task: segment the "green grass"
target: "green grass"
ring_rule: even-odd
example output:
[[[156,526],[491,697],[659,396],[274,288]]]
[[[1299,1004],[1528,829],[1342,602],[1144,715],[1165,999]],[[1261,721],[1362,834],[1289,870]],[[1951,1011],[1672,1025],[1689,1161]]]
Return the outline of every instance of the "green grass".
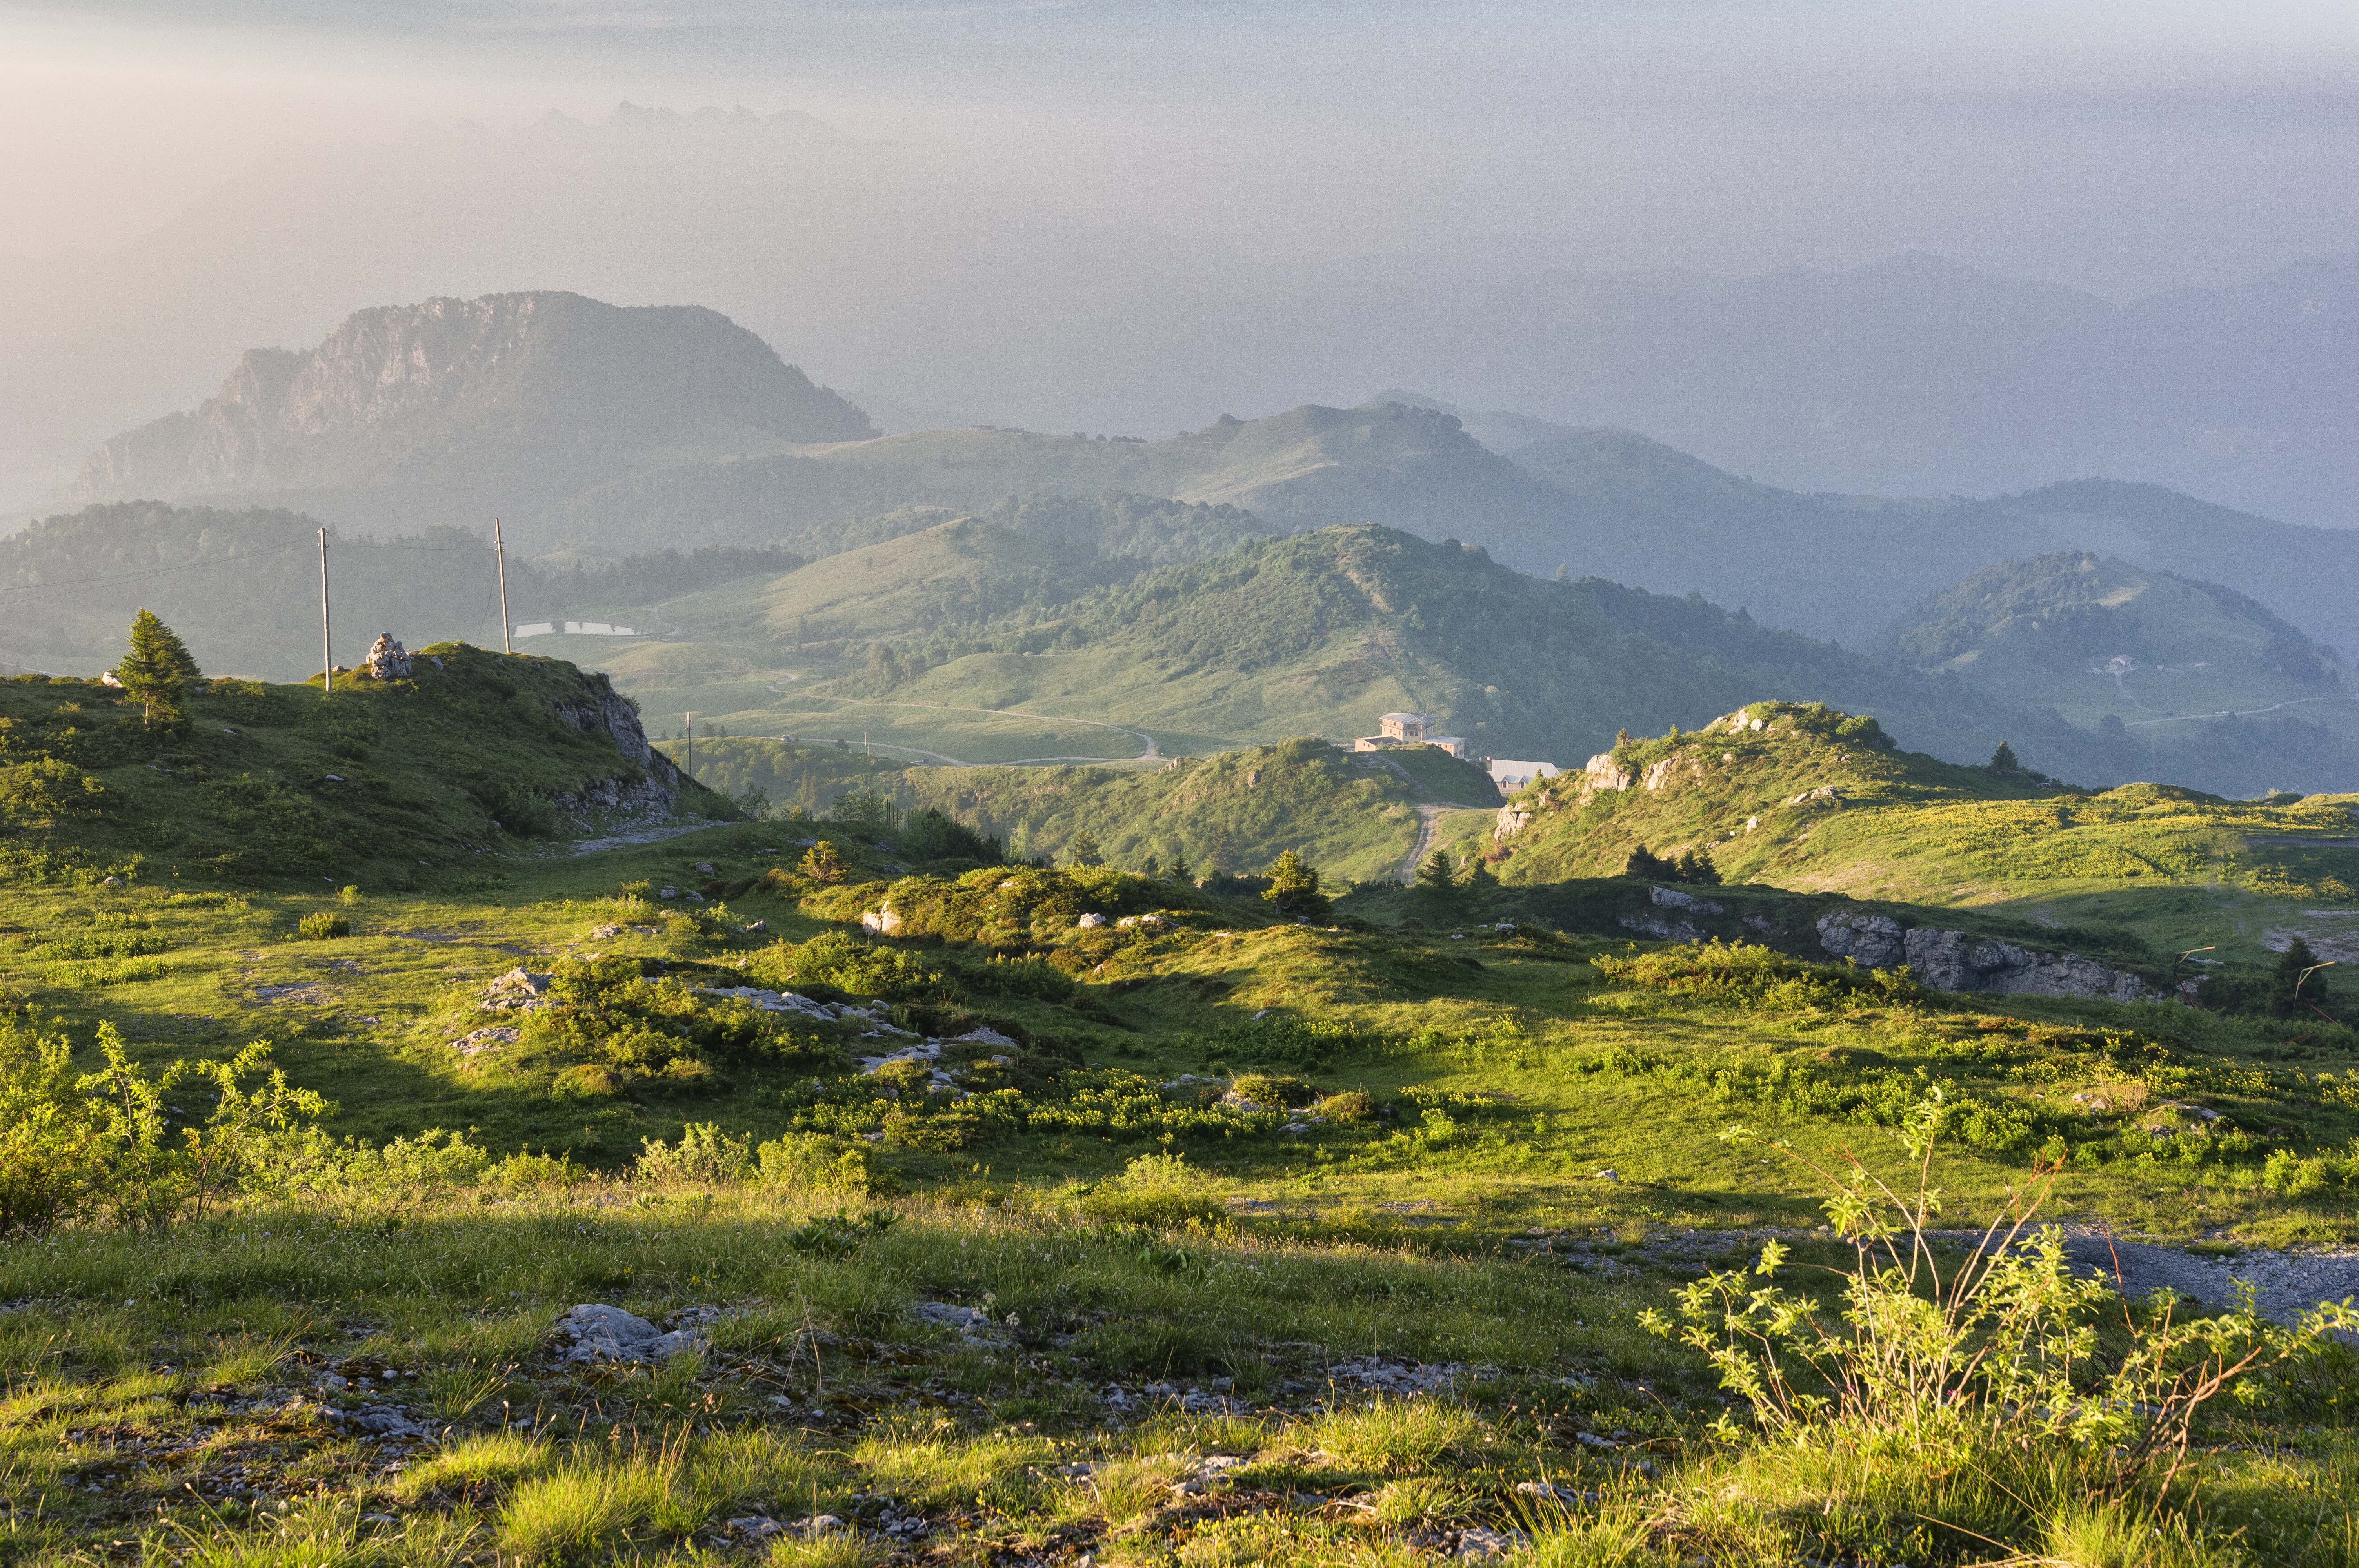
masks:
[[[1536,886],[1618,872],[1633,848],[1710,852],[1726,881],[1919,904],[1973,907],[2055,925],[2117,925],[2147,938],[2158,952],[2216,944],[2211,957],[2265,958],[2288,931],[2308,931],[2331,949],[2347,939],[2359,874],[2359,846],[2316,842],[2352,838],[2359,824],[2359,797],[2324,795],[2279,801],[2235,801],[2146,784],[2092,793],[1861,743],[1834,732],[1841,717],[1783,704],[1756,704],[1745,710],[1769,721],[1763,732],[1712,729],[1634,742],[1620,752],[1634,773],[1663,768],[1658,787],[1582,794],[1579,774],[1541,782],[1520,793],[1516,804],[1536,813],[1494,869],[1504,882]],[[1475,848],[1488,834],[1478,822],[1460,829],[1462,846]]]
[[[1739,1121],[1821,1161],[1891,1159],[1908,1107],[1939,1086],[1958,1119],[1934,1175],[1955,1216],[1984,1213],[2055,1159],[2054,1211],[2154,1237],[2253,1245],[2350,1240],[2359,1139],[2347,1031],[2169,1008],[2026,998],[1949,998],[1760,953],[1731,957],[1590,934],[1582,910],[1640,895],[1630,882],[1515,882],[1440,909],[1399,891],[1354,893],[1324,926],[1277,920],[1261,902],[1120,871],[903,862],[881,824],[740,821],[577,857],[522,844],[415,875],[212,885],[23,874],[8,890],[0,976],[17,1028],[66,1037],[86,1072],[110,1023],[139,1063],[227,1056],[250,1039],[335,1106],[321,1130],[363,1143],[155,1235],[74,1224],[0,1242],[0,1465],[16,1561],[686,1563],[752,1543],[730,1519],[810,1520],[764,1547],[777,1562],[877,1562],[923,1552],[1144,1563],[1429,1561],[1474,1529],[1526,1531],[1531,1562],[2116,1560],[2133,1532],[2164,1561],[2351,1562],[2345,1362],[2208,1431],[2199,1485],[2102,1499],[2071,1458],[1988,1445],[1936,1469],[1839,1431],[1790,1444],[1724,1444],[1707,1434],[1726,1407],[1701,1362],[1636,1325],[1674,1281],[1783,1234],[1806,1265],[1839,1261],[1813,1189],[1719,1133]],[[1133,816],[1189,822],[1180,791],[1201,784],[1204,817],[1310,815],[1322,795],[1405,797],[1398,777],[1310,747],[1156,773],[1090,784],[1141,795]],[[549,1353],[557,1316],[598,1300],[656,1317],[717,1307],[705,1349],[653,1368],[580,1368]],[[704,989],[743,984],[862,1004],[838,1023],[756,1012]],[[106,817],[23,830],[10,846],[65,865],[108,844]],[[997,1033],[912,1070],[864,1074],[855,1058],[987,1026]],[[321,1411],[397,1405],[431,1440],[392,1447]],[[514,968],[557,977],[543,1010],[484,1011],[495,980]],[[1353,1379],[1357,1357],[1460,1372],[1386,1393]],[[833,885],[799,876],[802,838],[826,834],[851,866]],[[1810,906],[1776,890],[1726,889],[1730,920]],[[920,1302],[979,1308],[989,1328],[971,1336],[916,1315]],[[1944,798],[1858,811],[1975,810],[1965,773]],[[153,979],[86,986],[81,967],[146,963]],[[1982,806],[2003,815],[2034,799],[2001,780]],[[308,940],[304,919],[328,914],[351,934]],[[2307,850],[2265,863],[2315,876]]]

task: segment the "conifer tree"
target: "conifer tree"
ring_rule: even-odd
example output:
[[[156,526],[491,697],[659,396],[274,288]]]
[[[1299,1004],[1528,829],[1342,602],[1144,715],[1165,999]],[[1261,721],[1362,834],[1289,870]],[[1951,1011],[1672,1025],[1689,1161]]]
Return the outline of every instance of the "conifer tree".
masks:
[[[1077,833],[1068,845],[1065,855],[1066,865],[1072,867],[1096,867],[1103,864],[1103,850],[1093,834],[1085,829]]]
[[[2019,763],[2008,742],[2002,741],[1995,749],[1990,762],[1991,771],[1999,773],[2008,773],[2017,771]]]
[[[1321,919],[1330,913],[1329,900],[1321,892],[1319,873],[1293,849],[1284,850],[1267,871],[1272,884],[1261,896],[1283,914]]]
[[[127,654],[114,672],[128,695],[143,704],[145,722],[174,727],[185,719],[181,704],[189,687],[201,676],[199,667],[182,641],[160,619],[143,607],[129,628]]]
[[[1184,850],[1175,850],[1174,858],[1169,870],[1170,880],[1175,883],[1192,886],[1195,881],[1194,872],[1186,857]]]
[[[798,867],[800,875],[823,884],[832,884],[843,881],[849,873],[849,868],[835,845],[832,841],[821,840],[806,851]]]
[[[1447,850],[1436,848],[1418,869],[1414,878],[1418,892],[1437,899],[1443,899],[1458,891],[1457,876]]]

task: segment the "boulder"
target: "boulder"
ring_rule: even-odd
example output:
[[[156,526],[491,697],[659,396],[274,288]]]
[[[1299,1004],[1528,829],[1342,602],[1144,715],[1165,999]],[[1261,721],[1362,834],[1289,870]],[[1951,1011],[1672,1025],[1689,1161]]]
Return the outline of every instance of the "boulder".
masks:
[[[902,918],[898,913],[892,910],[888,903],[880,905],[878,909],[863,913],[860,921],[864,930],[875,935],[891,935],[897,932],[902,924]]]
[[[570,1342],[563,1359],[576,1363],[664,1360],[671,1356],[702,1348],[706,1338],[693,1327],[668,1333],[647,1321],[620,1308],[602,1303],[583,1303],[570,1309],[558,1323],[559,1336]]]

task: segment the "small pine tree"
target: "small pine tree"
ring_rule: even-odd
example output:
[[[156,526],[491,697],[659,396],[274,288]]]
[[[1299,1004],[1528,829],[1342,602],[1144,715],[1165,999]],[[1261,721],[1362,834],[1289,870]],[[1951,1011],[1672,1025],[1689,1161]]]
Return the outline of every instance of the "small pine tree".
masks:
[[[830,885],[842,882],[849,875],[849,868],[833,842],[821,839],[807,850],[797,868],[799,874],[812,881]]]
[[[1418,891],[1431,897],[1441,898],[1453,893],[1458,890],[1457,875],[1447,851],[1437,847],[1415,872],[1415,884]]]
[[[161,620],[143,607],[129,627],[127,654],[114,671],[128,696],[142,703],[145,722],[174,727],[185,720],[181,704],[189,687],[201,677],[199,667],[182,641]]]
[[[1990,770],[1997,773],[2010,773],[2017,771],[2018,762],[2009,744],[2002,740],[1995,749],[1991,759]]]
[[[1192,870],[1183,851],[1176,851],[1169,872],[1172,882],[1183,885],[1193,885],[1196,880]]]
[[[1497,880],[1488,862],[1479,856],[1468,856],[1462,868],[1462,885],[1464,893],[1478,903],[1486,900],[1499,889]]]
[[[1085,829],[1077,833],[1070,842],[1065,852],[1065,862],[1070,867],[1097,867],[1103,864],[1103,850],[1093,834]]]
[[[1146,858],[1140,868],[1141,874],[1151,881],[1159,879],[1162,870],[1158,857],[1150,853]]]
[[[1708,849],[1691,849],[1680,855],[1676,864],[1677,879],[1681,882],[1704,885],[1717,885],[1721,881],[1721,875]]]
[[[1636,846],[1627,858],[1623,872],[1625,876],[1653,881],[1677,881],[1677,866],[1656,854],[1643,843]]]
[[[1282,914],[1317,919],[1325,917],[1330,912],[1330,902],[1320,890],[1320,874],[1293,849],[1284,850],[1268,870],[1271,885],[1261,896]]]

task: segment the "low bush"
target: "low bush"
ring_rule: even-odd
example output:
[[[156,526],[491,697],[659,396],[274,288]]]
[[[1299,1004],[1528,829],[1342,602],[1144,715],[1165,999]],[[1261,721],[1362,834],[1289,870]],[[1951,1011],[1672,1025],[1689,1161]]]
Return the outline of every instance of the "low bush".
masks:
[[[724,1185],[741,1179],[753,1165],[750,1136],[726,1137],[713,1122],[685,1125],[676,1144],[655,1139],[642,1140],[642,1151],[634,1163],[635,1179],[650,1184],[691,1184]]]
[[[1704,943],[1678,945],[1639,953],[1601,955],[1590,960],[1604,976],[1618,983],[1745,1005],[1763,1011],[1910,1005],[1925,1002],[1927,995],[1903,969],[1884,970],[1807,964],[1760,946],[1723,943],[1716,938]]]
[[[1209,1226],[1218,1221],[1226,1212],[1217,1188],[1208,1176],[1177,1155],[1155,1152],[1132,1159],[1122,1173],[1100,1182],[1083,1195],[1083,1212],[1100,1220],[1164,1228]]]
[[[1299,1077],[1263,1074],[1249,1074],[1237,1077],[1231,1086],[1231,1092],[1240,1098],[1261,1106],[1291,1108],[1308,1106],[1318,1099],[1318,1091],[1310,1083]]]
[[[304,914],[298,923],[299,935],[307,939],[322,940],[347,937],[351,932],[350,918],[341,914],[322,911]]]

